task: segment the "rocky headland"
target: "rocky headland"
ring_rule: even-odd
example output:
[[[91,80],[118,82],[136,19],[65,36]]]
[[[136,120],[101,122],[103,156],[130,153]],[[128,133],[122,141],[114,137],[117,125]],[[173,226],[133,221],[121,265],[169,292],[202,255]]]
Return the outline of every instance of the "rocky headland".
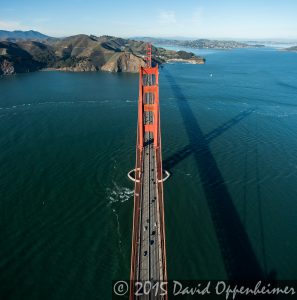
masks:
[[[145,66],[146,43],[142,41],[137,41],[129,39],[125,39],[109,36],[99,36],[77,35],[59,39],[48,38],[33,40],[27,40],[21,39],[17,40],[13,40],[8,39],[0,41],[0,75],[9,75],[17,73],[30,72],[45,69],[79,72],[92,71],[123,72],[130,72],[134,73],[138,72],[139,66]],[[163,48],[152,46],[152,57],[154,62],[160,64],[170,61],[175,61],[199,64],[204,63],[205,59],[189,52],[167,50]]]

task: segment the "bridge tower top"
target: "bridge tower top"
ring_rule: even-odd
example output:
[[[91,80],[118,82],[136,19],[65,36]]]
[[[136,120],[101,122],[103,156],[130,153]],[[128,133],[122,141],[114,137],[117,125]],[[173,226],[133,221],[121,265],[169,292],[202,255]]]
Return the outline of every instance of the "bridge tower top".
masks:
[[[151,43],[147,43],[146,50],[146,66],[147,68],[151,68],[152,66],[152,47]]]

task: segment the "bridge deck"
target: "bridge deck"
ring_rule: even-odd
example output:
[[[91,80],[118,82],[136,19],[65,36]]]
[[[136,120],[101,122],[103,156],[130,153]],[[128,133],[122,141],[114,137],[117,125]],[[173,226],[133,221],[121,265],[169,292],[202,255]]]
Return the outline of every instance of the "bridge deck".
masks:
[[[162,280],[163,276],[162,271],[162,261],[160,235],[160,220],[158,196],[158,188],[156,170],[157,170],[156,161],[156,154],[152,143],[150,143],[150,134],[147,134],[146,142],[147,144],[144,149],[143,162],[143,169],[142,186],[140,196],[140,215],[139,232],[138,259],[137,272],[138,276],[138,280],[151,281],[157,281]]]

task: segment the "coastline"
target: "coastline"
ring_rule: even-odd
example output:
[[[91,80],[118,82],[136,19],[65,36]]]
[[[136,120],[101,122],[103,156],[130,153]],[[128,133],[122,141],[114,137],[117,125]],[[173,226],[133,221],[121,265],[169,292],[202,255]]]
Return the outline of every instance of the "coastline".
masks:
[[[99,72],[118,73],[138,73],[136,72],[118,72],[114,71],[98,70],[77,70],[70,68],[58,68],[46,67],[48,68],[43,68],[39,70],[36,71],[41,72],[53,72],[57,71],[62,72],[78,72],[76,73],[82,72],[80,73],[87,72]],[[198,60],[182,59],[168,59],[167,61],[159,65],[162,65],[168,63],[172,63],[177,62],[175,63],[191,64],[195,65],[197,64],[201,65],[206,63],[205,59]]]
[[[205,62],[205,59],[198,60],[182,59],[169,59],[164,63],[176,62],[188,64],[205,64],[206,60]]]

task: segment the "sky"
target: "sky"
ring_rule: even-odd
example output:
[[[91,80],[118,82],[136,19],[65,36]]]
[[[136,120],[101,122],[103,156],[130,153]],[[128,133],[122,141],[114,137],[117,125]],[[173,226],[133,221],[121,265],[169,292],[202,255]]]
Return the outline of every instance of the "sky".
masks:
[[[156,0],[147,1],[141,0],[50,0],[46,1],[38,0],[0,0],[0,30],[36,30],[52,36],[60,37],[78,34],[110,35],[122,37],[150,36],[159,37],[169,37],[235,39],[297,39],[297,0]]]

